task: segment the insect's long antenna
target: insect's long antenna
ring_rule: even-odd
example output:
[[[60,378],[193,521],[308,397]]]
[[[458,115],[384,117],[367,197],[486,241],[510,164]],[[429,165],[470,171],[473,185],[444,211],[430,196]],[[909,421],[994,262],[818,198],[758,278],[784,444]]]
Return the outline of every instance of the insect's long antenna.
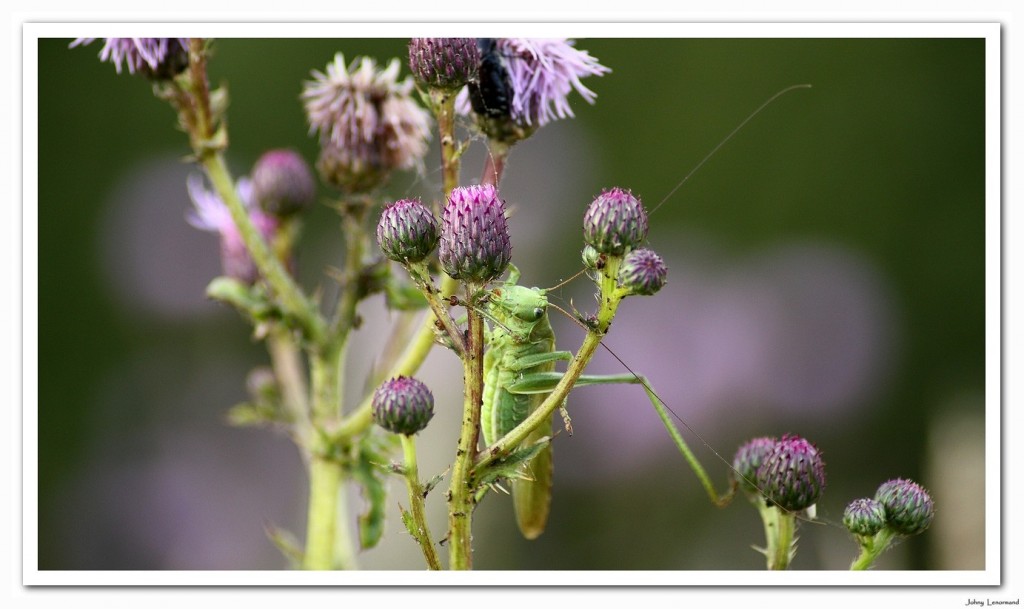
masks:
[[[561,307],[555,304],[549,300],[547,306],[552,307],[560,312],[573,322],[583,329],[586,330],[591,330],[586,325],[574,316]]]
[[[552,291],[561,287],[569,283],[585,273],[588,269],[584,268],[572,276],[558,284],[552,287],[542,290],[546,293]]]
[[[787,510],[778,503],[770,498],[754,481],[749,479],[736,469],[730,461],[726,459],[716,450],[691,426],[670,407],[666,403],[653,389],[646,381],[631,368],[608,346],[601,341],[600,345],[609,353],[656,399],[695,437],[719,460],[727,466],[733,473],[738,478],[750,484],[765,500],[784,512],[793,514],[800,520],[817,524],[827,524],[823,522],[804,518],[797,513]]]
[[[776,93],[764,102],[736,127],[707,154],[654,208],[650,211],[648,215],[655,213],[668,199],[713,156],[745,126],[749,122],[768,106],[781,96],[796,89],[802,89],[811,88],[811,84],[799,84],[790,86]]]

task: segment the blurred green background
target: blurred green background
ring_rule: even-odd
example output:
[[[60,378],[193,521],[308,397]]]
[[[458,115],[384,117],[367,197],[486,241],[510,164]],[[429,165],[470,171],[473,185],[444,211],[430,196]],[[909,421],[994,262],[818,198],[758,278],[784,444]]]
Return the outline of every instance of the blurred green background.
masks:
[[[513,256],[528,284],[550,286],[578,271],[582,210],[603,187],[626,186],[654,208],[704,156],[763,101],[790,84],[813,84],[779,99],[748,125],[652,215],[649,242],[669,262],[669,287],[653,298],[628,300],[607,342],[634,369],[648,374],[666,402],[708,442],[687,436],[720,486],[725,486],[726,465],[737,445],[754,436],[797,433],[815,441],[824,453],[830,483],[818,507],[825,526],[803,525],[795,568],[845,569],[857,548],[838,524],[845,505],[893,477],[911,477],[932,490],[939,510],[933,529],[885,554],[878,568],[981,569],[984,565],[984,42],[979,39],[858,39],[738,40],[588,39],[577,42],[613,71],[583,82],[599,95],[593,107],[573,94],[575,118],[550,125],[513,151],[502,192],[512,207]],[[243,398],[246,371],[266,359],[236,313],[204,300],[204,285],[219,272],[216,238],[186,225],[187,140],[169,107],[153,97],[150,85],[97,60],[100,44],[68,50],[68,39],[39,42],[39,569],[265,569],[286,564],[262,532],[267,523],[303,532],[305,475],[297,452],[281,434],[226,426],[224,411]],[[556,487],[550,528],[537,542],[525,542],[515,530],[507,497],[491,496],[478,509],[475,561],[481,569],[761,569],[764,559],[749,548],[764,541],[757,513],[741,499],[722,511],[710,505],[637,388],[581,389],[569,402],[576,434],[555,441]],[[228,164],[241,176],[267,148],[293,147],[313,162],[317,154],[298,97],[312,69],[322,70],[335,53],[405,58],[405,40],[216,40],[210,78],[230,89]],[[424,372],[439,398],[439,414],[422,438],[424,477],[445,469],[456,436],[459,372],[450,354],[434,351]],[[322,205],[311,214],[300,255],[301,280],[331,298],[336,291],[322,270],[342,263],[335,212]],[[405,491],[395,478],[388,531],[382,546],[359,556],[366,568],[423,568],[418,551],[395,516]],[[436,198],[440,180],[435,153],[422,176],[397,176],[387,196]],[[351,358],[357,378],[379,351],[373,328],[389,322],[373,299],[363,306],[369,324]],[[589,309],[592,289],[582,279],[559,291],[561,305]],[[484,144],[477,140],[464,163],[463,182],[477,181]],[[576,349],[583,335],[564,320],[556,326],[561,348]],[[441,495],[428,499],[434,533],[445,529]],[[602,356],[591,371],[621,373],[616,361]]]

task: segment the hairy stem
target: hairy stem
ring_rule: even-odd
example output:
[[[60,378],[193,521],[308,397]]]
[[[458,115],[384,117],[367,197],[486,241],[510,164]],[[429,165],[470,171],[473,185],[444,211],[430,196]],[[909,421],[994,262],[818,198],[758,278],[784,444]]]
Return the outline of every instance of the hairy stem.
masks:
[[[413,535],[421,548],[428,566],[432,570],[438,570],[442,568],[436,552],[425,516],[424,503],[424,490],[419,481],[417,458],[414,437],[402,434],[401,439],[404,455],[405,478],[408,490],[412,516],[416,529]]]
[[[861,553],[858,557],[851,565],[850,570],[865,570],[869,568],[877,558],[889,545],[896,535],[891,529],[885,527],[873,537],[865,539],[861,538]]]
[[[471,528],[475,491],[470,477],[477,450],[483,388],[483,352],[484,326],[482,317],[472,305],[467,309],[468,341],[463,359],[465,389],[462,426],[452,473],[452,479],[448,497],[449,507],[449,519],[450,569],[455,570],[472,569]],[[467,284],[467,299],[471,300],[480,287]]]

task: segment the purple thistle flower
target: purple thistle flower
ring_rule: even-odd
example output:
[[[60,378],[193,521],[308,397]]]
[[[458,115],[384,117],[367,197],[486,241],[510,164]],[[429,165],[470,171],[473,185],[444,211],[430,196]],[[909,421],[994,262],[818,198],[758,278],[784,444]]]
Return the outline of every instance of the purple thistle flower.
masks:
[[[399,60],[393,59],[384,70],[378,70],[375,60],[363,57],[348,66],[340,52],[327,67],[325,73],[313,70],[314,80],[306,83],[302,96],[310,125],[310,132],[319,134],[321,152],[317,167],[326,181],[347,191],[356,192],[366,191],[378,185],[395,169],[409,169],[421,166],[430,134],[428,113],[413,101],[410,95],[415,85],[410,77],[398,82]]]
[[[101,60],[113,63],[118,74],[122,73],[122,62],[131,74],[138,72],[150,77],[168,79],[181,72],[188,64],[188,38],[105,38],[105,43],[99,54]],[[87,45],[93,42],[96,38],[79,38],[71,43],[70,48]]]
[[[511,261],[511,246],[504,206],[493,184],[454,188],[443,212],[439,256],[444,271],[453,278],[476,282],[487,282],[501,275]]]
[[[254,283],[258,278],[258,270],[245,245],[240,232],[234,222],[226,205],[214,191],[205,189],[202,178],[193,174],[187,181],[187,189],[195,207],[185,215],[189,224],[201,230],[219,233],[221,240],[221,257],[224,274],[248,284]],[[271,240],[278,226],[278,221],[272,216],[266,214],[253,205],[252,184],[247,178],[238,179],[236,188],[240,198],[248,210],[254,223],[265,239]]]
[[[656,293],[667,283],[667,268],[662,258],[653,251],[647,248],[639,248],[631,251],[624,257],[617,276],[617,282],[619,286],[628,290],[631,295],[652,295]]]
[[[800,511],[815,505],[825,486],[824,463],[817,448],[805,439],[798,436],[786,434],[782,437],[765,457],[757,472],[756,480],[758,485],[767,498],[769,505],[776,505],[787,511]]]
[[[922,532],[929,527],[934,517],[934,503],[928,492],[918,484],[908,479],[894,479],[884,483],[876,490],[875,499],[884,506],[887,525],[902,535],[914,535]]]
[[[510,109],[510,119],[521,126],[537,128],[555,120],[575,116],[567,98],[574,88],[588,103],[594,103],[597,95],[581,83],[581,78],[588,76],[600,76],[611,71],[587,52],[574,48],[573,41],[563,38],[543,39],[508,38],[495,40],[494,52],[503,62],[512,94]],[[460,94],[458,107],[461,113],[468,114],[471,109],[468,91]]]
[[[614,188],[604,191],[595,198],[585,213],[583,223],[585,241],[599,252],[610,255],[621,256],[636,247],[646,239],[649,227],[647,213],[639,199],[627,190]]]
[[[411,377],[400,376],[384,382],[375,392],[372,401],[372,413],[375,423],[393,433],[408,435],[413,435],[426,427],[433,415],[434,398],[428,387],[420,381]]]
[[[403,263],[409,262],[413,263],[418,262],[430,255],[436,246],[439,238],[437,222],[432,212],[417,200],[399,200],[385,208],[378,223],[377,232],[378,244],[388,259]]]
[[[757,472],[764,460],[777,443],[777,439],[773,437],[760,437],[751,440],[742,445],[735,454],[732,465],[734,471],[730,471],[730,475],[743,490],[755,498],[760,496],[756,483]]]

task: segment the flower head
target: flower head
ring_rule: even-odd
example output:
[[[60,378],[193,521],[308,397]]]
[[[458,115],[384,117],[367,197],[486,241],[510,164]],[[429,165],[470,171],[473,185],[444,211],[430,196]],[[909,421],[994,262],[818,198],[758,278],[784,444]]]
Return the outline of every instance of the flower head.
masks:
[[[409,45],[409,62],[410,68],[418,81],[426,86],[454,92],[475,78],[480,58],[476,38],[412,38]]]
[[[257,161],[252,170],[252,187],[253,197],[262,210],[277,217],[287,217],[308,208],[314,202],[316,186],[309,167],[305,161],[297,152],[287,149],[275,149],[264,153]]]
[[[195,208],[187,213],[186,218],[191,225],[201,230],[220,233],[221,241],[221,257],[224,274],[249,284],[254,283],[258,278],[258,270],[245,245],[240,232],[234,222],[226,205],[214,191],[207,190],[199,176],[193,175],[188,178],[187,187]],[[242,178],[237,182],[237,193],[248,210],[254,223],[265,239],[270,239],[274,234],[278,226],[278,221],[253,206],[252,185],[248,179]]]
[[[503,202],[492,184],[454,188],[443,211],[439,256],[441,264],[446,273],[452,277],[466,281],[487,282],[501,275],[511,261],[511,246]]]
[[[340,52],[327,67],[325,73],[313,71],[314,80],[306,83],[302,94],[312,133],[318,132],[322,150],[316,167],[326,181],[346,191],[357,192],[369,190],[383,182],[393,169],[410,169],[421,165],[430,134],[428,113],[414,102],[410,96],[414,86],[411,77],[398,82],[399,60],[393,59],[384,70],[379,70],[375,61],[363,56],[348,66]]]
[[[648,232],[648,220],[647,213],[639,199],[627,190],[614,188],[604,191],[592,202],[585,213],[583,223],[585,241],[599,252],[620,257],[643,242]]]
[[[918,484],[908,479],[894,479],[884,483],[876,490],[875,499],[884,506],[887,525],[902,535],[914,535],[922,532],[929,527],[934,517],[934,503],[928,492]]]
[[[746,442],[737,450],[732,463],[733,470],[730,474],[738,485],[751,496],[759,497],[759,493],[756,484],[757,471],[766,457],[772,450],[777,442],[775,437],[759,437]]]
[[[863,498],[852,501],[846,508],[843,517],[843,525],[852,533],[859,536],[871,537],[875,535],[885,526],[886,520],[885,506],[873,499]]]
[[[374,421],[383,428],[394,433],[412,435],[424,429],[433,415],[434,397],[425,384],[415,378],[400,376],[384,382],[375,392],[372,401],[372,413]]]
[[[188,64],[188,38],[105,38],[105,43],[99,54],[100,60],[113,62],[117,73],[121,73],[123,62],[131,75],[139,72],[151,78],[168,79],[183,71]],[[71,43],[71,47],[89,45],[96,38],[79,38]]]
[[[817,448],[805,439],[794,435],[784,435],[772,448],[758,469],[756,479],[758,485],[766,497],[770,505],[776,505],[787,511],[800,511],[815,505],[825,486],[824,463]]]
[[[597,95],[581,83],[581,78],[589,76],[600,76],[611,71],[587,52],[575,48],[573,41],[563,38],[541,39],[515,38],[503,38],[488,42],[482,62],[488,53],[502,61],[513,93],[510,109],[512,120],[525,125],[542,126],[555,120],[575,116],[567,98],[574,88],[588,103],[594,103]],[[462,108],[468,111],[465,101]]]
[[[436,246],[439,238],[437,222],[432,212],[418,201],[412,200],[400,200],[384,208],[376,230],[378,243],[387,258],[399,262],[418,262],[429,256]]]
[[[624,258],[618,272],[617,281],[619,286],[628,290],[631,295],[652,295],[656,293],[665,285],[667,278],[667,268],[661,257],[652,250],[645,248],[631,250]]]

